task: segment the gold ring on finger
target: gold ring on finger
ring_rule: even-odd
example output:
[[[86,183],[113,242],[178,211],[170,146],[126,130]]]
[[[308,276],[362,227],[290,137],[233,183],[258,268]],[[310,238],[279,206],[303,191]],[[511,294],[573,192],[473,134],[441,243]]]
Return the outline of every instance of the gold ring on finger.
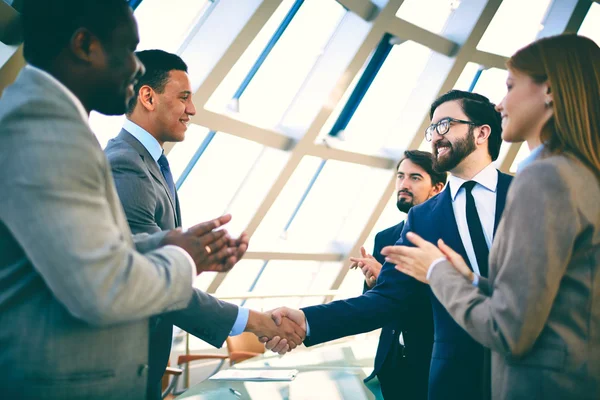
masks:
[[[210,247],[207,245],[205,247],[205,251],[208,252],[206,253],[210,255],[212,251]]]

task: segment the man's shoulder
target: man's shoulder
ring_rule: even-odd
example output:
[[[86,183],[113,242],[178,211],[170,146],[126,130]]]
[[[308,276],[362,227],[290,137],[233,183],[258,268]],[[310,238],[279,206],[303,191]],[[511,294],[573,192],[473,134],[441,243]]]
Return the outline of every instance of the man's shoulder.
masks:
[[[137,150],[125,141],[119,138],[114,138],[109,141],[104,151],[113,171],[120,170],[134,170],[146,174],[148,169],[142,157]]]
[[[385,229],[377,233],[376,238],[388,236],[402,230],[403,227],[405,222],[401,220],[401,222],[395,225]]]

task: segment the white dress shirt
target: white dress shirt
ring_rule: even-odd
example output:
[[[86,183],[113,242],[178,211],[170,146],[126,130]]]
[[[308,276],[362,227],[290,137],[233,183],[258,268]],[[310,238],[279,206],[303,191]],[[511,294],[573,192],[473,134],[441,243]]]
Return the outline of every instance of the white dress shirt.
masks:
[[[470,180],[477,182],[471,192],[474,198],[476,208],[481,222],[484,235],[489,250],[493,240],[494,229],[496,210],[496,205],[498,173],[493,164],[491,163]],[[452,205],[459,234],[471,266],[475,274],[473,284],[477,285],[480,272],[470,234],[467,222],[466,213],[466,196],[465,189],[460,186],[467,181],[451,174],[448,179],[448,184],[445,190],[451,190]],[[427,275],[427,279],[429,279],[433,270],[439,262],[444,261],[446,258],[441,258],[434,261],[429,268]]]

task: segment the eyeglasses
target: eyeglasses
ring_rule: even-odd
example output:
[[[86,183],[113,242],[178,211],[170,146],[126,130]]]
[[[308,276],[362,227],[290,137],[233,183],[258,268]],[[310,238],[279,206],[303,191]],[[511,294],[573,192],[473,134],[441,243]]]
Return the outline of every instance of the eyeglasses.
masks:
[[[479,126],[471,121],[456,119],[450,117],[446,117],[434,124],[432,124],[426,129],[425,133],[425,137],[428,142],[431,142],[433,136],[434,130],[440,135],[445,135],[449,130],[452,123],[456,123],[467,124],[473,126]]]

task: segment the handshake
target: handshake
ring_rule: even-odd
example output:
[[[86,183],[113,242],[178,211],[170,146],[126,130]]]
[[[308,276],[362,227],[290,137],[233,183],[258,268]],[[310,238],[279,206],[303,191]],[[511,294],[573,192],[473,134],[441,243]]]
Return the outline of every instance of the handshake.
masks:
[[[307,325],[304,313],[300,310],[296,310],[285,307],[281,307],[274,310],[263,313],[251,310],[246,328],[246,331],[254,333],[265,346],[269,350],[276,352],[282,355],[292,350],[302,343],[306,336]]]

